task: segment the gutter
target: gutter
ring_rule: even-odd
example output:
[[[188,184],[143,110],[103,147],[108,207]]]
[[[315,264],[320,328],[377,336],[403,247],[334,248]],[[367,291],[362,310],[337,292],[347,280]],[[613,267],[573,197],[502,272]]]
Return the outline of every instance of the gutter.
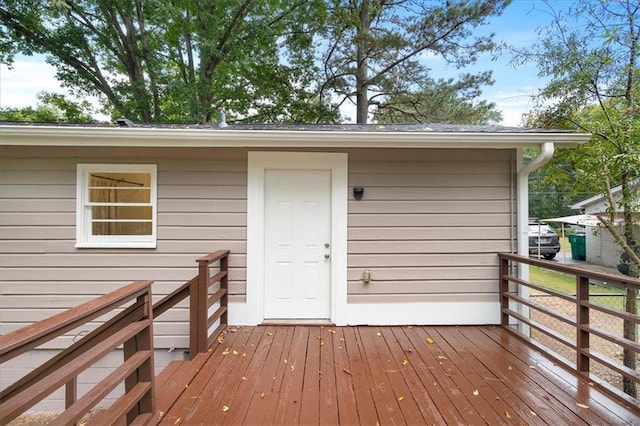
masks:
[[[462,131],[354,131],[270,130],[175,128],[84,127],[62,126],[24,126],[0,124],[0,146],[33,146],[112,147],[183,148],[187,147],[202,148],[226,147],[243,148],[454,148],[483,148],[506,149],[538,146],[551,139],[558,146],[576,146],[587,141],[589,137],[582,134],[565,132],[505,131],[490,132]]]

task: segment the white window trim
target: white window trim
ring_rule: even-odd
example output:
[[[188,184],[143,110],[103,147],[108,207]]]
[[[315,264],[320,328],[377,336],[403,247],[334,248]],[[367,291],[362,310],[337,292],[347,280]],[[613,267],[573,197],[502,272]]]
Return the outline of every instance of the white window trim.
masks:
[[[153,164],[77,164],[76,200],[76,248],[156,248],[157,240],[157,165]],[[95,172],[130,172],[151,173],[150,199],[152,207],[152,234],[143,236],[95,236],[91,234],[90,209],[87,205],[89,193],[88,188],[88,174]]]

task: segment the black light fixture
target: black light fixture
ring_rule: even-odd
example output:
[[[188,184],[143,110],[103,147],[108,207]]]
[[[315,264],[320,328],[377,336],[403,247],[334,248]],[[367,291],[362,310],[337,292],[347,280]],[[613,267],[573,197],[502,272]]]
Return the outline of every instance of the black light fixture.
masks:
[[[362,187],[354,187],[353,190],[353,192],[355,200],[362,200],[364,193],[364,188]]]

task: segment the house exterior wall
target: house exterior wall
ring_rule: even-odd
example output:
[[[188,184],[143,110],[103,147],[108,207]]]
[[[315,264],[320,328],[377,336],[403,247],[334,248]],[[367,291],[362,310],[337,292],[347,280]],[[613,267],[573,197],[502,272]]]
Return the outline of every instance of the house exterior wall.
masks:
[[[40,148],[4,147],[0,150],[1,171],[0,274],[2,278],[2,333],[7,332],[86,301],[137,279],[154,279],[154,298],[160,298],[197,273],[195,258],[218,249],[230,249],[230,303],[244,303],[246,285],[246,211],[247,149]],[[377,150],[348,149],[349,164],[347,304],[486,301],[497,304],[497,252],[514,249],[514,150],[381,149]],[[75,249],[75,223],[76,165],[80,163],[121,163],[158,164],[158,241],[156,249]],[[156,344],[162,348],[188,347],[185,322],[188,314],[185,308],[166,313],[156,331]],[[360,202],[353,199],[352,186],[365,187],[364,197]],[[361,276],[366,268],[372,272],[372,283],[364,283]]]
[[[586,227],[585,239],[586,261],[595,264],[615,268],[620,262],[620,257],[623,251],[611,233],[606,229],[602,227],[592,228]],[[606,213],[608,207],[608,203],[604,198],[585,207],[584,214],[596,215]],[[640,223],[636,223],[633,232],[636,241],[640,241]],[[615,194],[615,201],[618,201],[621,195]],[[622,232],[622,228],[617,228]]]
[[[431,150],[427,151],[395,151],[351,153],[349,157],[349,186],[365,187],[363,200],[355,201],[350,193],[348,229],[348,302],[352,304],[384,302],[417,302],[438,299],[453,301],[486,300],[497,301],[497,252],[514,249],[514,224],[515,218],[512,176],[512,152],[485,150]],[[363,282],[362,275],[365,268],[372,272],[372,281],[368,284]]]
[[[247,195],[247,149],[189,148],[2,147],[0,153],[0,333],[5,333],[77,305],[136,280],[154,280],[153,291],[156,300],[197,274],[196,258],[219,249],[230,249],[230,310],[246,301]],[[409,304],[422,311],[428,306],[457,307],[454,313],[464,322],[478,314],[467,306],[485,306],[490,315],[482,318],[498,318],[498,265],[496,252],[515,250],[515,150],[418,149],[348,149],[348,159],[348,208],[347,301],[352,324],[374,311],[381,318],[379,310],[394,305],[401,312]],[[158,236],[156,249],[75,249],[77,163],[115,163],[158,164]],[[185,303],[166,313],[154,325],[158,369],[188,348],[188,311]],[[2,385],[10,383],[38,360],[71,343],[84,330],[76,330],[43,346],[42,352],[3,366]],[[36,407],[49,410],[63,407],[59,395]],[[363,200],[354,200],[352,186],[364,186]],[[372,281],[366,285],[361,277],[365,268],[372,272]],[[122,359],[116,353],[106,363]]]
[[[587,228],[585,241],[586,257],[586,262],[614,268],[620,263],[620,257],[623,251],[611,233],[607,229],[601,228]],[[633,230],[636,241],[640,241],[640,225],[635,225]]]
[[[136,280],[154,280],[153,291],[154,299],[159,299],[197,274],[197,258],[221,248],[230,249],[230,301],[243,301],[245,288],[246,218],[246,152],[238,151],[174,149],[147,150],[112,148],[3,148],[0,152],[0,268],[1,288],[0,309],[1,325],[0,332],[4,333],[77,305]],[[75,249],[76,163],[152,163],[158,166],[158,240],[156,249]],[[188,310],[184,308],[172,310],[164,314],[155,330],[157,348],[188,348]],[[74,334],[70,334],[48,345],[52,347],[67,346]]]

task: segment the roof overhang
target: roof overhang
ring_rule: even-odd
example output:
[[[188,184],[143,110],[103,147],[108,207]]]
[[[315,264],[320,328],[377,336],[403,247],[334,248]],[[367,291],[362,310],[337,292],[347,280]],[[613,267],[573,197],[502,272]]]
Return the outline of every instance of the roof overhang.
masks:
[[[405,131],[343,131],[301,130],[220,129],[148,127],[140,128],[113,127],[22,125],[0,125],[0,146],[15,146],[140,147],[166,148],[177,147],[227,147],[250,148],[491,148],[496,149],[537,147],[546,142],[553,142],[556,147],[572,147],[587,142],[591,135],[577,133],[541,131],[497,131],[493,132],[455,131],[438,132],[434,131],[409,132]]]

